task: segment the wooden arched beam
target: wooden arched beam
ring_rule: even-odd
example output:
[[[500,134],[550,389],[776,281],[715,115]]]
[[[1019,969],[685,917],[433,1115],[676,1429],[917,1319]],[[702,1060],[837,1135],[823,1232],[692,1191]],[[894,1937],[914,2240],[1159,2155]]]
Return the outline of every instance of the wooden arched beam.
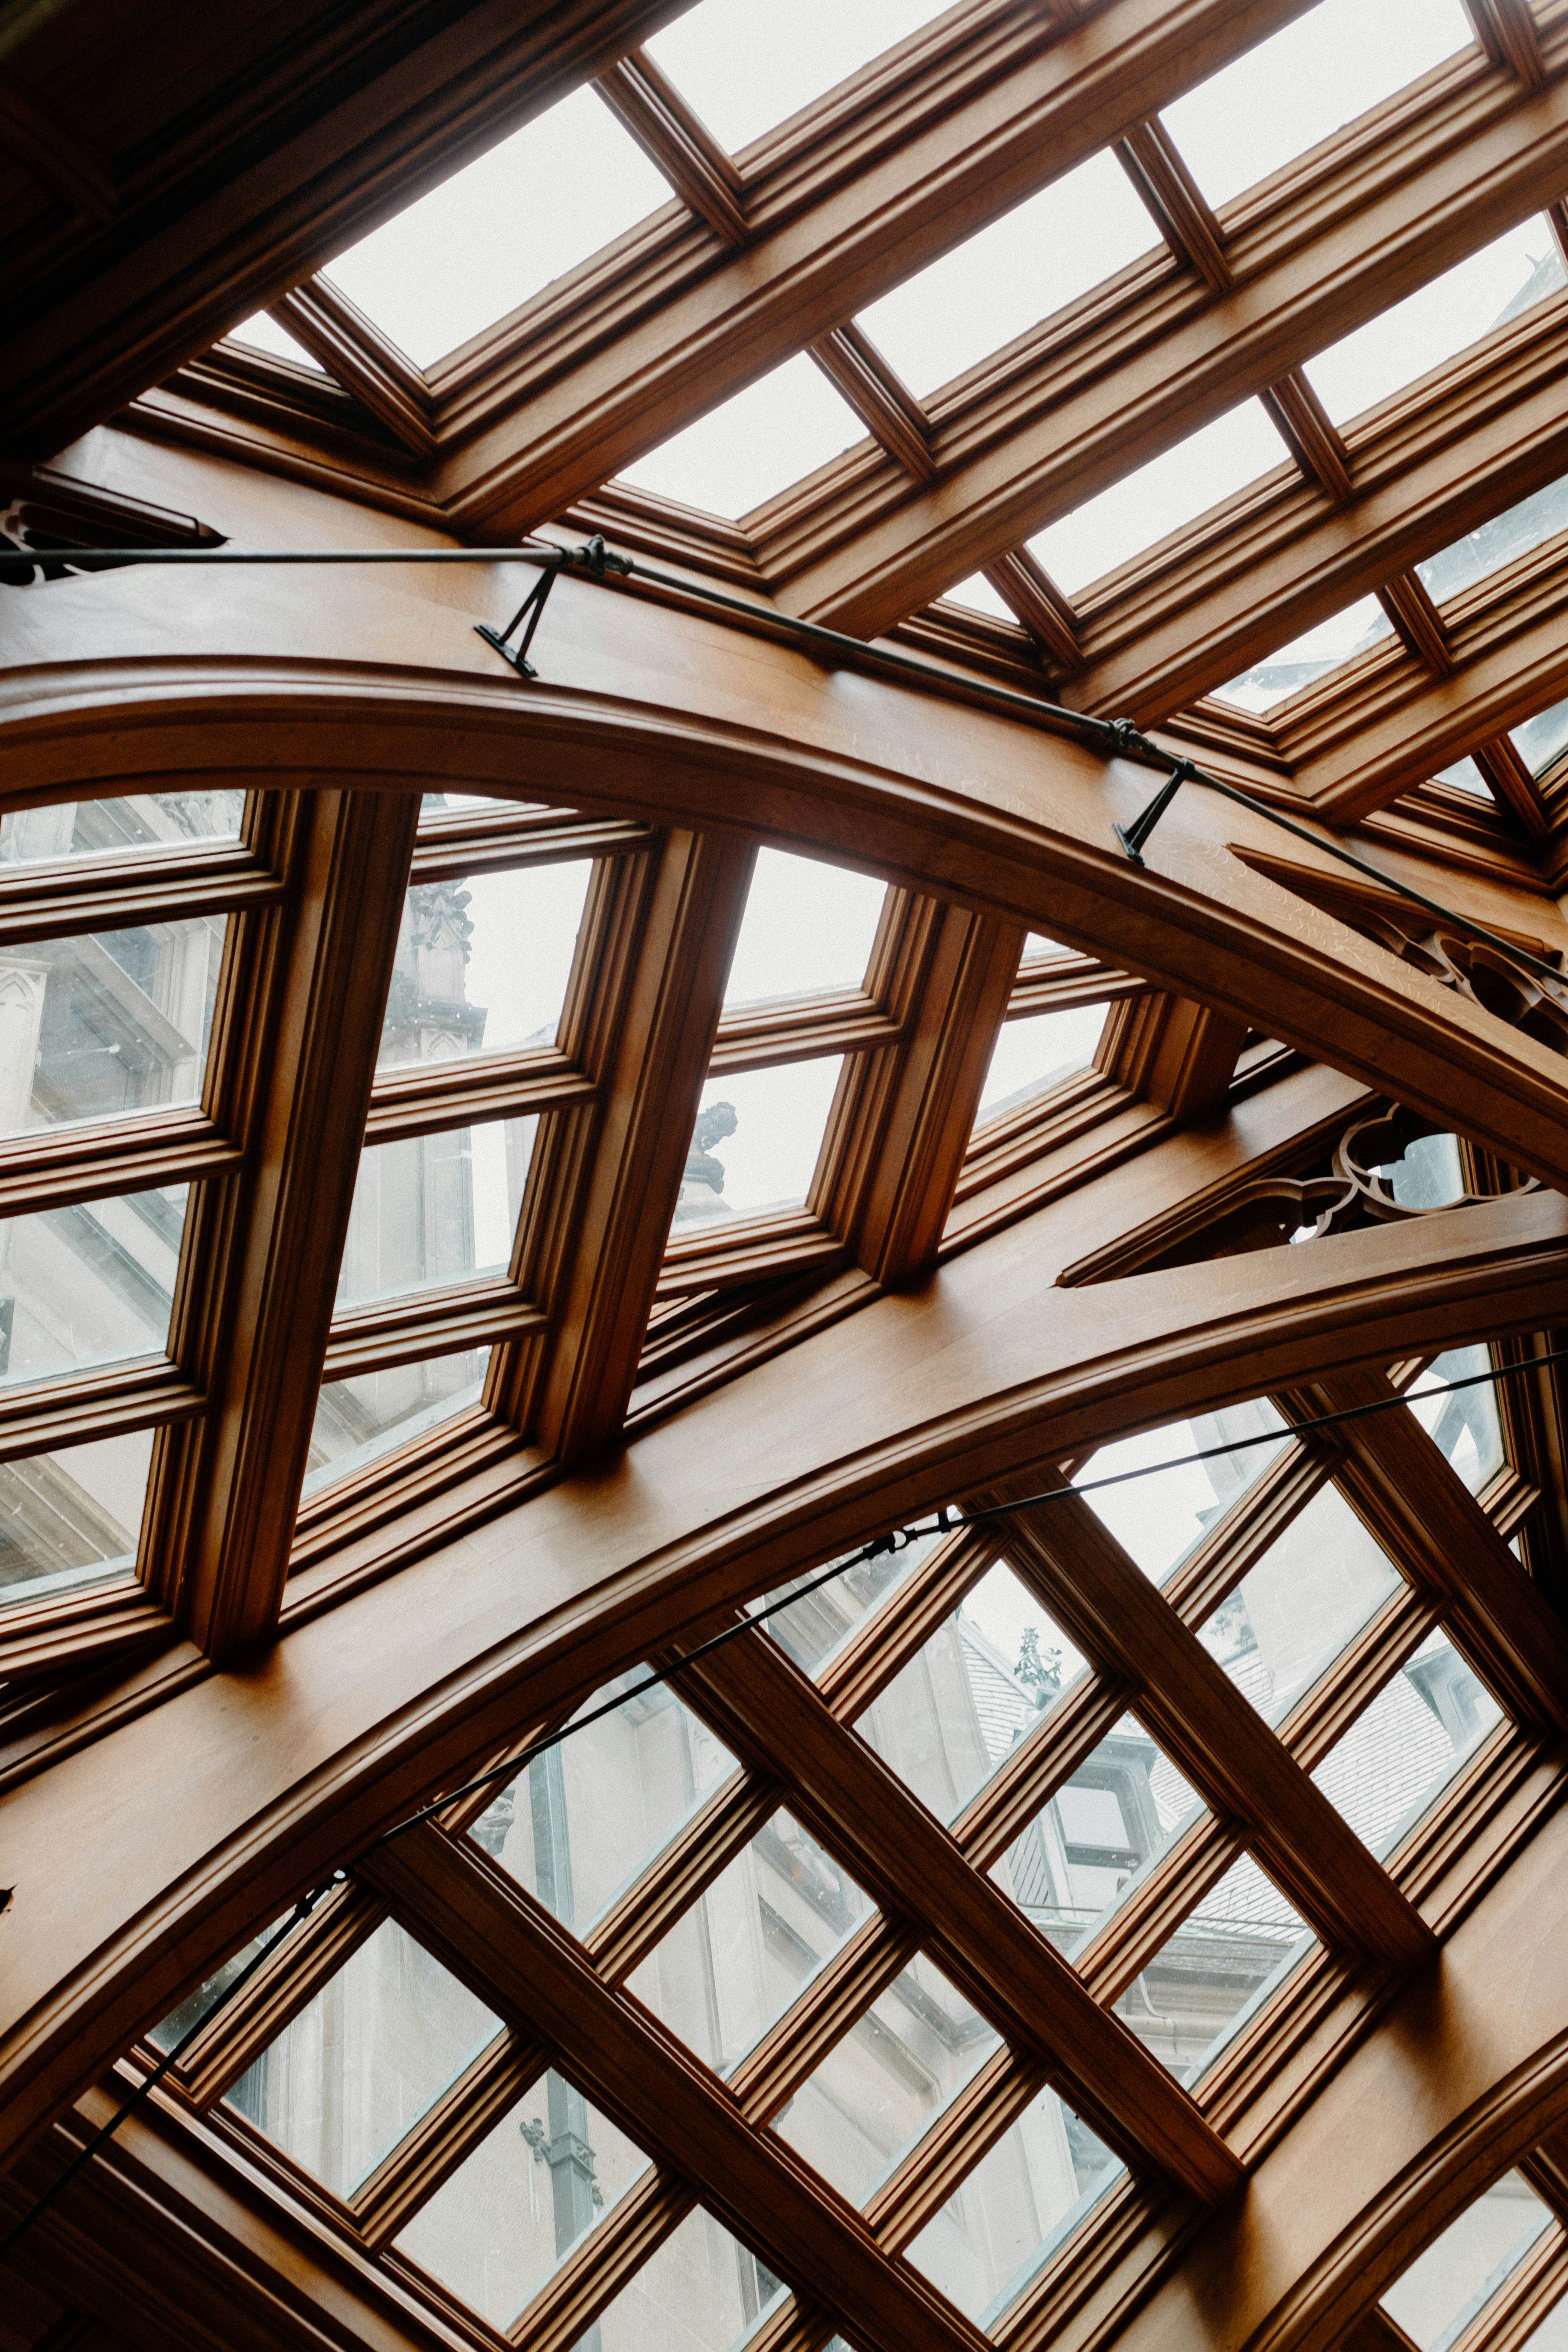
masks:
[[[1042,728],[865,674],[828,670],[799,650],[581,580],[558,583],[536,649],[544,677],[521,685],[472,634],[475,620],[502,622],[531,572],[494,572],[298,571],[126,572],[18,594],[6,609],[17,667],[0,698],[0,805],[211,780],[506,792],[703,827],[741,825],[783,845],[815,849],[1026,924],[1247,1023],[1450,1125],[1553,1184],[1568,1185],[1563,1058],[1396,960],[1246,862],[1282,856],[1309,877],[1343,870],[1247,812],[1190,785],[1171,807],[1139,867],[1123,857],[1110,829],[1140,809],[1158,779]],[[1444,872],[1437,884],[1481,920],[1550,947],[1568,947],[1568,926],[1551,898]]]

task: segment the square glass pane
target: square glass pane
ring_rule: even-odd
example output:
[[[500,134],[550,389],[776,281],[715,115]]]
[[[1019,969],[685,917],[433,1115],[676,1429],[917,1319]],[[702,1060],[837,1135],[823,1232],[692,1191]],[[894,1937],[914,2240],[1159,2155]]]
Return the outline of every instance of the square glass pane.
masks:
[[[338,1307],[507,1273],[539,1120],[533,1116],[429,1133],[365,1149],[362,1153],[336,1294]]]
[[[1115,2004],[1118,2014],[1179,2081],[1190,2085],[1315,1940],[1306,1924],[1250,1855],[1243,1855],[1199,1904]]]
[[[1215,700],[1258,714],[1266,713],[1308,686],[1331,674],[1353,657],[1394,635],[1393,626],[1376,596],[1367,596],[1307,632],[1226,684],[1210,690]]]
[[[0,954],[0,1134],[10,1135],[77,1120],[108,1120],[200,1100],[226,919],[217,916],[172,919],[75,938],[9,945]]]
[[[318,1399],[302,1493],[307,1497],[480,1402],[490,1350],[485,1348],[457,1351],[386,1370],[323,1382]]]
[[[1552,228],[1543,216],[1536,215],[1321,352],[1306,363],[1305,373],[1334,425],[1345,425],[1450,361],[1487,334],[1563,287],[1563,270]]]
[[[786,1811],[779,1811],[628,1979],[629,1990],[717,2073],[727,2074],[751,2051],[874,1907],[849,1875]]]
[[[616,480],[701,511],[736,521],[867,436],[864,423],[810,358],[800,352],[654,447],[621,472]]]
[[[582,1934],[647,1866],[696,1810],[739,1769],[732,1755],[666,1685],[637,1692],[647,1671],[638,1666],[594,1694],[576,1713],[589,1715],[626,1690],[633,1693],[614,1711],[532,1759],[518,1780],[505,1788],[469,1833],[567,1928]]]
[[[1311,1775],[1314,1783],[1379,1859],[1394,1848],[1407,1830],[1426,1812],[1479,1740],[1499,1722],[1502,1711],[1441,1629],[1434,1632],[1352,1725]]]
[[[977,1131],[1090,1066],[1105,1024],[1105,1006],[1089,1004],[1004,1021],[988,1066],[975,1124]]]
[[[702,0],[645,45],[725,150],[734,154],[942,15],[952,0],[858,0],[849,7],[838,0]]]
[[[1474,760],[1468,756],[1436,772],[1435,781],[1447,784],[1473,797],[1489,802],[1492,799],[1490,789]]]
[[[226,339],[308,369],[320,376],[325,376],[326,371],[303,347],[266,312],[262,310],[229,331]]]
[[[1555,703],[1510,731],[1510,739],[1538,780],[1558,761],[1568,744],[1568,698]]]
[[[1202,1801],[1134,1717],[1127,1714],[1049,1800],[988,1874],[1061,1952],[1070,1955],[1087,1941],[1103,1917],[1203,1811]]]
[[[1101,1446],[1075,1475],[1073,1484],[1083,1488],[1090,1507],[1143,1572],[1161,1584],[1206,1534],[1211,1527],[1254,1483],[1285,1444],[1279,1417],[1267,1399],[1226,1407]],[[1180,1458],[1229,1445],[1238,1448],[1201,1462],[1184,1462]],[[1126,1482],[1089,1491],[1099,1481],[1110,1478]],[[1181,1466],[1160,1470],[1164,1463],[1180,1463]]]
[[[991,2148],[906,2250],[908,2260],[968,2318],[985,2330],[992,2330],[1070,2229],[1125,2169],[1121,2162],[1052,2089],[1040,2092],[1013,2126]]]
[[[1568,475],[1523,499],[1415,567],[1435,602],[1441,604],[1521,557],[1530,553],[1568,528]]]
[[[922,1955],[883,1993],[823,2061],[771,2127],[855,2206],[862,2207],[927,2130],[931,2123],[1000,2044],[998,2033]]]
[[[1289,460],[1289,452],[1259,401],[1245,402],[1045,529],[1027,544],[1058,587],[1070,597],[1191,523],[1253,481]]]
[[[44,1600],[84,1587],[133,1576],[151,1463],[153,1432],[134,1432],[0,1465],[0,1608]]]
[[[864,1562],[765,1621],[765,1630],[805,1672],[816,1677],[889,1594],[933,1550],[942,1538],[936,1532],[918,1538],[900,1550]],[[766,1607],[784,1599],[789,1591],[822,1572],[815,1569],[763,1595],[755,1607]]]
[[[862,988],[888,887],[872,877],[765,847],[759,850],[725,992],[725,1012],[761,1003]]]
[[[414,885],[406,896],[377,1064],[380,1070],[489,1053],[555,1046],[592,866],[587,860],[569,863],[467,877],[458,881]]]
[[[1209,203],[1217,207],[1289,163],[1475,39],[1459,0],[1383,0],[1372,10],[1352,0],[1318,0],[1320,4],[1164,109],[1163,118]]]
[[[345,251],[330,264],[327,275],[420,368],[426,368],[498,320],[671,200],[668,184],[589,86],[577,89]]]
[[[1479,2313],[1551,2221],[1550,2210],[1518,2171],[1509,2172],[1461,2214],[1416,2259],[1381,2299],[1383,2307],[1424,2352],[1442,2352]]]
[[[531,2085],[395,2239],[396,2251],[420,2265],[498,2330],[507,2329],[520,2316],[563,2258],[610,2212],[648,2164],[642,2150],[553,2070]]]
[[[245,796],[240,790],[135,794],[15,812],[0,816],[0,866],[123,856],[230,842],[238,838]]]
[[[726,1220],[757,1218],[804,1207],[814,1179],[844,1057],[837,1055],[710,1077],[705,1086],[672,1222],[671,1239],[684,1239]]]
[[[579,2341],[578,2352],[735,2352],[788,2291],[772,2271],[700,2206],[660,2246],[604,2312],[594,2332]]]
[[[1112,155],[1104,151],[1068,172],[868,306],[856,320],[912,393],[921,399],[1010,343],[1160,244],[1148,213]]]
[[[1504,1448],[1495,1386],[1489,1383],[1442,1394],[1439,1384],[1474,1378],[1492,1370],[1489,1350],[1483,1344],[1448,1351],[1436,1360],[1406,1393],[1408,1405],[1470,1491],[1478,1494],[1504,1465]]]
[[[385,1921],[230,2089],[226,2099],[336,2195],[348,2197],[431,2107],[447,2086],[501,2030],[500,2019],[395,1922]]]
[[[165,1352],[188,1192],[182,1185],[75,1203],[0,1221],[0,1383],[27,1382],[95,1364]]]
[[[999,1564],[989,1570],[942,1626],[855,1722],[854,1728],[930,1810],[944,1823],[952,1821],[1058,1696],[1087,1671],[1086,1661],[1009,1568]]]
[[[1269,1724],[1278,1724],[1336,1660],[1365,1622],[1403,1583],[1397,1571],[1337,1488],[1328,1484],[1295,1514],[1281,1535],[1203,1624],[1199,1638],[1235,1685]]]

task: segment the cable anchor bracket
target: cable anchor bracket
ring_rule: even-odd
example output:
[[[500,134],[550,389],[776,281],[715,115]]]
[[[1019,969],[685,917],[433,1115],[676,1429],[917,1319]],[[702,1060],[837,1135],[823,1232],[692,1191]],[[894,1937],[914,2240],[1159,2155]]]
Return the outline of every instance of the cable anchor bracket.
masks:
[[[539,674],[526,656],[555,582],[563,572],[575,568],[600,581],[609,573],[630,573],[631,559],[610,552],[602,535],[596,534],[582,547],[556,547],[542,562],[539,579],[504,630],[499,633],[485,625],[476,625],[476,633],[489,645],[524,678],[534,679]],[[522,635],[515,647],[510,642],[517,629],[526,622]]]
[[[1182,760],[1173,766],[1167,779],[1130,825],[1114,824],[1112,829],[1130,862],[1142,866],[1143,847],[1184,781],[1195,775],[1196,771],[1191,761]]]

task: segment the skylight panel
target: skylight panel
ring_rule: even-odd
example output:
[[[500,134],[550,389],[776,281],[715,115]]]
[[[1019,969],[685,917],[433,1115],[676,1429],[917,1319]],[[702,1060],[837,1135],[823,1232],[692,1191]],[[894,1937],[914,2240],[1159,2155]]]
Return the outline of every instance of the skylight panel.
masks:
[[[1502,1717],[1499,1705],[1440,1629],[1431,1634],[1352,1725],[1310,1776],[1316,1785],[1379,1860],[1388,1853],[1436,1798],[1479,1742]]]
[[[584,86],[333,259],[326,274],[418,367],[426,368],[491,325],[670,200],[670,187],[592,89]]]
[[[652,449],[620,474],[620,482],[735,521],[867,436],[863,422],[807,356],[801,352]]]
[[[266,312],[262,310],[230,331],[227,339],[292,362],[324,377],[326,373],[319,362]]]
[[[376,1145],[362,1152],[335,1301],[341,1307],[473,1279],[505,1276],[538,1126],[537,1116],[447,1129]]]
[[[148,1428],[0,1465],[0,1609],[27,1603],[133,1574],[150,1471],[153,1433]]]
[[[1221,687],[1210,689],[1214,699],[1256,713],[1264,713],[1394,633],[1386,614],[1375,596],[1367,596],[1283,646],[1268,658]]]
[[[1085,1495],[1089,1507],[1146,1575],[1161,1584],[1278,1454],[1284,1438],[1253,1443],[1280,1426],[1278,1413],[1266,1400],[1233,1405],[1111,1443],[1099,1449],[1073,1481],[1081,1486],[1134,1472],[1122,1485],[1104,1486]],[[1239,1450],[1196,1463],[1181,1458],[1234,1444]]]
[[[14,865],[179,850],[235,841],[238,836],[246,794],[237,789],[176,793],[150,793],[76,803],[58,803],[0,815],[0,864]]]
[[[758,853],[724,998],[726,1012],[756,1003],[861,988],[886,896],[886,885],[876,878],[807,858],[763,847]]]
[[[1031,550],[1060,590],[1071,596],[1190,523],[1289,457],[1289,453],[1260,402],[1251,398],[1054,522],[1028,542]]]
[[[1568,475],[1500,513],[1416,566],[1416,572],[1436,603],[1443,604],[1568,529]]]
[[[735,1217],[752,1218],[800,1209],[805,1202],[817,1163],[843,1058],[833,1055],[799,1063],[710,1077],[704,1089],[670,1236],[678,1240]]]
[[[764,2263],[699,2205],[658,2247],[606,2308],[599,2324],[578,2342],[584,2349],[601,2344],[610,2352],[739,2352],[789,2291]]]
[[[1439,2347],[1451,2344],[1517,2266],[1552,2218],[1549,2209],[1517,2171],[1509,2172],[1454,2221],[1417,2258],[1382,2298],[1382,2306],[1423,2352],[1439,2352]]]
[[[1483,1375],[1490,1370],[1489,1351],[1483,1344],[1445,1352],[1407,1391],[1407,1405],[1472,1493],[1479,1493],[1504,1464],[1505,1451],[1496,1389],[1490,1384],[1443,1391],[1443,1385]],[[1463,1189],[1456,1149],[1453,1197],[1458,1197]],[[1428,1140],[1453,1145],[1458,1139],[1444,1136]]]
[[[0,1136],[74,1121],[119,1119],[201,1100],[226,917],[164,918],[159,922],[35,942],[26,951],[27,972],[13,989],[7,1013],[0,1097]]]
[[[1177,2079],[1190,2086],[1315,1941],[1305,1922],[1249,1853],[1244,1854],[1198,1904],[1116,2004],[1117,2013]]]
[[[0,1260],[5,1270],[5,1321],[0,1326],[0,1385],[36,1381],[92,1364],[163,1354],[166,1349],[189,1188],[177,1185],[158,1190],[98,1198],[0,1220]]]
[[[1089,1066],[1106,1020],[1104,1005],[1092,1005],[1026,1016],[1003,1024],[984,1084],[976,1127],[983,1127]]]
[[[982,572],[974,572],[943,593],[943,600],[1017,626],[1017,616]]]
[[[321,1383],[314,1418],[302,1493],[307,1497],[420,1437],[480,1402],[490,1354],[489,1347],[457,1351],[412,1363]]]
[[[1554,235],[1542,215],[1526,221],[1308,361],[1304,371],[1332,422],[1342,425],[1448,362],[1495,329],[1563,288],[1564,271]]]
[[[1216,208],[1268,176],[1475,40],[1473,29],[1458,0],[1319,0],[1319,5],[1166,108],[1162,116],[1207,201]]]
[[[1473,758],[1467,756],[1436,772],[1435,780],[1478,798],[1491,800],[1490,790]]]
[[[704,0],[646,43],[646,48],[726,150],[736,152],[945,13],[952,0]]]
[[[588,860],[573,861],[412,886],[407,893],[378,1056],[378,1069],[508,1050],[550,1049],[556,1041],[592,868]]]
[[[1510,731],[1510,740],[1539,780],[1568,746],[1568,698],[1556,702]]]
[[[859,312],[857,321],[916,396],[926,396],[1161,244],[1147,211],[1113,156],[1101,151]]]

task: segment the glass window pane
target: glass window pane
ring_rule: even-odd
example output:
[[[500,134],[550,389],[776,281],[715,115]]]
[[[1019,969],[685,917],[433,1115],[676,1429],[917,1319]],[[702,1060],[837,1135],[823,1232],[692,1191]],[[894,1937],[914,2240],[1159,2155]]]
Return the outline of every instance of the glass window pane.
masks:
[[[710,1076],[705,1086],[672,1223],[671,1239],[684,1239],[725,1219],[759,1217],[804,1207],[814,1177],[843,1060],[837,1055],[748,1072]]]
[[[647,452],[616,478],[621,482],[713,515],[737,520],[867,436],[863,422],[808,356],[800,352]]]
[[[0,1382],[26,1382],[97,1363],[165,1352],[188,1192],[181,1185],[76,1203],[0,1221]]]
[[[838,0],[703,0],[645,45],[724,148],[732,154],[798,111],[943,13],[952,0],[858,0],[847,8]]]
[[[394,2241],[397,2251],[418,2263],[499,2330],[511,2326],[564,2257],[610,2212],[649,2162],[639,2147],[553,2070],[531,2087]]]
[[[582,87],[331,262],[327,275],[419,368],[427,368],[670,201],[669,186],[591,88]]]
[[[1044,1712],[1087,1670],[1086,1661],[1010,1569],[999,1563],[985,1573],[951,1616],[855,1722],[854,1728],[941,1821],[951,1822],[992,1775]]]
[[[697,2208],[660,2246],[604,2312],[596,2327],[599,2352],[734,2352],[788,2290],[765,2265],[701,2208]],[[594,2352],[592,2338],[580,2339],[579,2352]]]
[[[923,1956],[919,1956],[827,2055],[772,2128],[854,2205],[861,2207],[924,2134],[932,2120],[1001,2043],[996,2032]]]
[[[1090,1066],[1104,1027],[1106,1013],[1104,1005],[1089,1005],[1021,1017],[1003,1024],[988,1066],[976,1120],[976,1129],[1014,1110],[1072,1076]]]
[[[1057,2243],[1126,2168],[1052,2089],[1041,2092],[908,2247],[907,2257],[968,2318],[990,2331],[1042,2267]]]
[[[306,350],[266,312],[262,310],[230,331],[226,339],[284,360],[324,376],[326,372]]]
[[[237,839],[246,795],[240,790],[136,794],[14,812],[0,816],[0,864],[49,862],[182,848]]]
[[[1057,586],[1070,597],[1156,544],[1289,458],[1286,446],[1259,402],[1253,398],[1240,404],[1040,531],[1028,544]]]
[[[1474,760],[1468,756],[1436,772],[1435,781],[1447,784],[1475,797],[1489,802],[1492,797],[1489,787]]]
[[[726,1013],[760,1002],[861,989],[888,888],[881,880],[814,860],[763,847],[758,853],[724,996]]]
[[[1510,731],[1510,739],[1538,779],[1560,756],[1568,743],[1568,698],[1555,703]]]
[[[334,2193],[347,2198],[426,2112],[448,2084],[500,2031],[500,2020],[395,1922],[387,1921],[360,1948],[230,2090],[226,2100]]]
[[[100,1439],[70,1448],[0,1464],[0,1607],[39,1601],[107,1580],[133,1576],[150,1469],[153,1432],[147,1430]]]
[[[695,1810],[739,1769],[731,1754],[665,1685],[637,1693],[647,1672],[638,1666],[593,1695],[576,1713],[590,1714],[626,1689],[634,1692],[617,1709],[532,1759],[520,1779],[502,1790],[470,1834],[567,1927],[582,1934],[671,1840]]]
[[[1204,1810],[1199,1798],[1136,1719],[1127,1714],[1059,1789],[990,1872],[990,1876],[1060,1951],[1069,1955],[1086,1942],[1102,1918]]]
[[[1561,478],[1415,566],[1416,573],[1439,605],[1568,529],[1568,477]]]
[[[1250,1855],[1243,1855],[1199,1904],[1115,2004],[1120,2016],[1180,2082],[1190,2085],[1315,1940],[1306,1924]]]
[[[1446,1394],[1427,1392],[1434,1385],[1474,1378],[1491,1370],[1489,1350],[1480,1345],[1447,1352],[1436,1360],[1406,1393],[1410,1408],[1473,1494],[1479,1492],[1503,1465],[1504,1451],[1495,1386],[1483,1384]]]
[[[1321,1489],[1291,1519],[1282,1534],[1202,1626],[1200,1639],[1238,1689],[1270,1724],[1278,1724],[1336,1659],[1364,1623],[1402,1584],[1396,1570],[1339,1491],[1331,1485]]]
[[[1368,596],[1294,640],[1225,685],[1210,689],[1215,699],[1261,715],[1394,633],[1376,596]]]
[[[1264,1400],[1225,1407],[1102,1446],[1075,1475],[1073,1484],[1086,1487],[1097,1480],[1145,1472],[1085,1495],[1090,1507],[1146,1575],[1161,1584],[1278,1454],[1285,1438],[1270,1434],[1283,1426],[1271,1403]],[[1217,1447],[1237,1444],[1240,1449],[1163,1472],[1152,1466]]]
[[[1405,1147],[1399,1160],[1379,1165],[1375,1172],[1384,1180],[1398,1204],[1413,1208],[1426,1209],[1453,1205],[1464,1196],[1467,1188],[1460,1159],[1458,1138],[1451,1133],[1440,1132],[1416,1137]]]
[[[1568,2352],[1568,2295],[1558,2301],[1545,2317],[1519,2347],[1519,2352]]]
[[[307,1497],[480,1402],[490,1350],[483,1348],[458,1351],[411,1364],[324,1382],[320,1391],[302,1493]]]
[[[943,600],[1002,621],[1015,626],[1018,625],[1016,615],[983,574],[975,572],[943,592]]]
[[[1382,2297],[1382,2305],[1424,2352],[1436,2352],[1455,2339],[1514,2269],[1551,2220],[1549,2209],[1517,2171],[1509,2172],[1447,2228]]]
[[[159,2023],[149,2030],[146,2039],[162,2053],[171,2050],[204,2019],[223,1993],[266,1944],[269,1943],[290,1914],[285,1913],[258,1933],[208,1977]]]
[[[1458,0],[1384,0],[1371,10],[1353,0],[1320,0],[1320,4],[1166,108],[1162,116],[1209,203],[1216,207],[1282,167],[1474,40],[1473,31]]]
[[[177,919],[76,938],[7,946],[0,954],[0,1134],[11,1135],[76,1120],[106,1120],[200,1100],[226,918]]]
[[[464,1058],[482,1053],[553,1047],[569,982],[591,869],[588,860],[468,877],[458,881],[415,885],[407,894],[387,1004],[377,1068]]]
[[[681,1918],[628,1979],[629,1989],[714,2070],[726,2074],[752,2048],[874,1907],[848,1874],[786,1811],[780,1811]]]
[[[816,1678],[886,1596],[943,1539],[934,1532],[916,1539],[900,1550],[863,1563],[765,1621],[765,1630],[805,1672]],[[755,1607],[766,1607],[783,1600],[789,1591],[820,1572],[815,1569],[763,1595]]]
[[[437,1132],[373,1147],[362,1152],[336,1295],[338,1307],[477,1277],[506,1275],[538,1126],[536,1116]]]
[[[1308,361],[1304,371],[1333,423],[1343,425],[1451,360],[1490,331],[1559,289],[1565,279],[1552,227],[1536,215]]]
[[[1351,1727],[1311,1775],[1314,1782],[1378,1858],[1392,1851],[1410,1826],[1425,1813],[1479,1741],[1501,1717],[1497,1703],[1440,1629],[1433,1633]]]
[[[924,398],[1160,244],[1149,215],[1112,154],[1104,151],[1070,171],[870,305],[856,320],[912,393]]]

